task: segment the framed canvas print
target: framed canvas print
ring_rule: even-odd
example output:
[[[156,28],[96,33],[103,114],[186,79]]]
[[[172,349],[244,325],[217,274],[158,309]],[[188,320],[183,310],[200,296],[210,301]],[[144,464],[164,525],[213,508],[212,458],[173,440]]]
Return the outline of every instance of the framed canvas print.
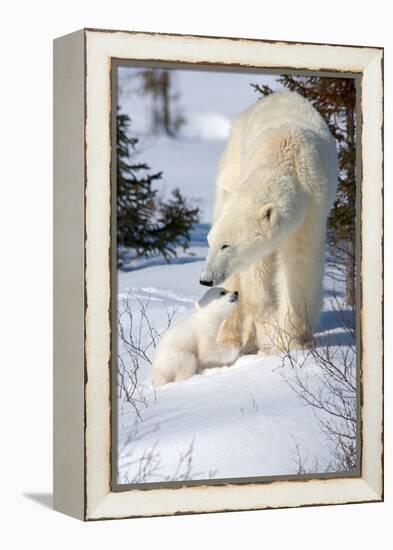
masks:
[[[379,48],[85,29],[54,40],[55,315],[54,408],[54,506],[58,511],[86,520],[382,501],[383,497],[383,255],[383,50]]]

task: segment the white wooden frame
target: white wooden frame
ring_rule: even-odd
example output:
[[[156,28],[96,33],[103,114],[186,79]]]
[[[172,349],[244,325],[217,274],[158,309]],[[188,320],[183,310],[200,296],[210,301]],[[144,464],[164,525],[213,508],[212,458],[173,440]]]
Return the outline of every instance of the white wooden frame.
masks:
[[[275,42],[271,41],[107,31],[85,29],[55,40],[55,127],[55,273],[54,506],[58,510],[84,520],[191,513],[379,501],[383,498],[383,345],[382,314],[383,286],[382,270],[383,208],[383,50],[378,48]],[[360,477],[353,478],[316,479],[309,481],[293,480],[213,486],[202,485],[117,492],[111,492],[111,345],[111,226],[111,145],[110,141],[111,109],[111,63],[113,59],[177,62],[272,69],[354,73],[361,75],[362,214],[361,219],[361,373],[362,381],[361,434],[362,448]]]

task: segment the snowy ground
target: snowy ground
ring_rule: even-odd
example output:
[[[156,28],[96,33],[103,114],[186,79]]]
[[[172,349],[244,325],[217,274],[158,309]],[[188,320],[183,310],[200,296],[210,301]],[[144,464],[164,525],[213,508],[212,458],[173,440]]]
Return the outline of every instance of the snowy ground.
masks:
[[[137,411],[125,400],[124,391],[118,402],[118,483],[155,482],[182,479],[234,478],[296,474],[299,468],[296,447],[300,448],[302,456],[314,471],[325,472],[331,458],[329,448],[317,417],[289,387],[288,382],[294,374],[290,364],[282,365],[282,357],[243,356],[233,366],[212,369],[181,383],[167,385],[154,391],[151,385],[151,368],[147,360],[139,361],[136,395],[141,397]],[[198,283],[202,263],[206,253],[205,235],[208,226],[202,226],[194,233],[191,254],[183,254],[172,264],[166,265],[158,258],[141,261],[131,270],[118,272],[119,312],[128,304],[133,315],[132,334],[145,347],[150,340],[151,330],[162,333],[167,325],[168,313],[175,312],[175,321],[190,313],[196,300],[203,294],[204,290]],[[341,303],[343,298],[342,285],[326,274],[324,282],[325,301],[320,323],[316,332],[317,345],[324,346],[328,337],[332,345],[346,351],[347,335],[331,305],[332,294]],[[301,374],[317,384],[319,367],[309,361],[301,368]],[[132,370],[134,364],[120,341],[119,351],[126,367]],[[141,306],[145,307],[150,326],[141,321],[139,313]],[[126,333],[130,328],[130,318],[125,313],[121,322]],[[150,346],[146,355],[151,357],[154,346]]]
[[[297,474],[299,470],[298,449],[301,456],[303,469],[312,472],[331,470],[331,451],[318,419],[310,406],[306,406],[287,383],[299,374],[318,390],[321,384],[320,367],[309,359],[298,374],[280,356],[243,356],[233,366],[210,370],[179,384],[171,384],[154,391],[151,385],[151,357],[154,349],[153,340],[166,329],[169,319],[174,313],[174,322],[189,314],[205,289],[199,285],[199,275],[207,250],[206,235],[212,216],[214,186],[218,161],[228,135],[230,123],[240,112],[251,105],[258,97],[249,84],[255,82],[269,85],[274,89],[281,88],[275,76],[208,71],[175,70],[175,82],[186,123],[175,140],[163,135],[149,135],[150,99],[141,93],[138,70],[123,67],[119,71],[119,106],[132,119],[131,134],[139,138],[137,160],[148,163],[152,172],[163,171],[163,178],[159,184],[160,194],[165,196],[177,186],[188,199],[197,199],[201,210],[201,225],[193,232],[192,245],[188,253],[181,253],[169,266],[159,257],[134,261],[118,274],[118,309],[121,316],[121,326],[125,336],[132,334],[133,345],[142,349],[142,354],[129,353],[119,337],[119,365],[124,384],[118,398],[118,483],[155,482],[186,479],[235,478]],[[324,278],[325,303],[316,335],[318,350],[328,343],[332,351],[337,351],[338,367],[342,358],[351,356],[350,336],[332,307],[331,300],[335,294],[339,308],[343,305],[343,284],[336,283],[334,270]]]
[[[283,88],[278,82],[276,76],[240,73],[188,70],[172,70],[175,91],[179,93],[179,100],[182,114],[185,118],[185,124],[181,127],[176,139],[163,135],[151,135],[149,128],[151,116],[151,97],[142,93],[141,81],[138,77],[140,69],[120,67],[118,72],[120,112],[128,114],[132,122],[130,130],[132,136],[139,139],[137,147],[137,160],[148,163],[152,172],[162,172],[163,176],[158,185],[159,193],[164,196],[169,194],[172,189],[179,188],[184,196],[198,199],[201,211],[201,221],[210,222],[212,218],[212,209],[214,202],[212,198],[218,162],[230,130],[231,121],[257,100],[258,96],[252,88],[251,83],[267,84],[273,89]]]

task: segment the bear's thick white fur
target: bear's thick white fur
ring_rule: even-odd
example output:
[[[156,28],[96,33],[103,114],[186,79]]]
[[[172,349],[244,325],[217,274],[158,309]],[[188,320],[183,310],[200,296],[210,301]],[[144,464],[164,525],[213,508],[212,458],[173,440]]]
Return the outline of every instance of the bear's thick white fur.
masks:
[[[209,252],[201,277],[201,284],[216,285],[224,282],[227,288],[240,291],[240,306],[224,323],[218,339],[222,342],[242,346],[244,351],[258,350],[270,353],[276,349],[274,343],[278,333],[285,333],[292,347],[300,347],[312,339],[312,328],[319,318],[322,300],[322,283],[325,249],[326,220],[335,198],[338,175],[338,162],[335,142],[324,120],[308,101],[294,92],[276,92],[262,99],[239,116],[233,123],[230,137],[220,161],[217,183],[213,226],[208,236]]]
[[[188,379],[196,373],[206,368],[229,365],[235,361],[239,354],[239,348],[218,343],[217,338],[220,326],[225,319],[235,310],[238,300],[238,293],[228,292],[223,288],[217,287],[209,290],[197,305],[197,310],[189,317],[170,327],[161,339],[156,349],[153,360],[153,385],[157,387],[172,382],[176,382]]]

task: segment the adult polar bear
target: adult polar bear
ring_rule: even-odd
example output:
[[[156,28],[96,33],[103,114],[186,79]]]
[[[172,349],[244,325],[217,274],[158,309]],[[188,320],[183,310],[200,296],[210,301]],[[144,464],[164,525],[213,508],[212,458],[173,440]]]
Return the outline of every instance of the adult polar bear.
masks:
[[[312,340],[312,328],[319,318],[322,301],[322,284],[325,250],[326,220],[334,201],[338,177],[338,162],[335,142],[326,123],[308,101],[294,92],[276,92],[260,100],[240,115],[233,123],[230,137],[219,164],[213,224],[208,236],[209,251],[200,279],[201,284],[211,286],[223,283],[226,288],[240,291],[240,305],[222,325],[219,340],[223,343],[242,346],[244,353],[253,349],[272,354],[276,348],[276,338],[285,336],[292,349],[303,346]]]

